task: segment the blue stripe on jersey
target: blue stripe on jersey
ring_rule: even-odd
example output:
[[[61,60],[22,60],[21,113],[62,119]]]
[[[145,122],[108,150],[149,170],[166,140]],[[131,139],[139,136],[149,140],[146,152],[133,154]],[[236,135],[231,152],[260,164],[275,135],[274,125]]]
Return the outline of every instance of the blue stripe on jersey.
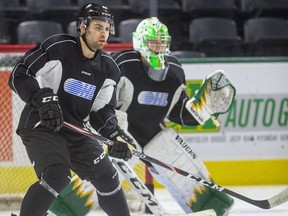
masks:
[[[96,86],[71,78],[70,78],[66,80],[64,84],[64,88],[65,92],[69,93],[76,96],[89,100],[92,100],[94,93],[96,89]]]
[[[164,107],[168,104],[167,97],[168,99],[168,93],[164,92],[160,92],[146,91],[142,91],[138,96],[138,101],[140,104],[147,105],[161,106]]]

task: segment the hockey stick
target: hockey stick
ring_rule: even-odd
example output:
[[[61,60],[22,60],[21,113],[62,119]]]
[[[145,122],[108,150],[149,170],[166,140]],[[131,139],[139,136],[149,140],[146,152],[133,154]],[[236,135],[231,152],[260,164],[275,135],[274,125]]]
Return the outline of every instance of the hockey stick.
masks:
[[[136,191],[138,195],[139,195],[146,205],[151,211],[155,216],[216,216],[216,212],[212,209],[197,212],[188,214],[171,214],[167,213],[156,198],[145,185],[141,181],[134,171],[131,168],[128,163],[122,160],[113,158],[111,161],[116,167],[119,172],[124,176],[127,181],[129,181],[132,186]]]
[[[128,181],[140,197],[141,199],[149,209],[153,215],[158,216],[216,216],[216,213],[214,209],[209,209],[186,214],[186,213],[181,214],[177,213],[170,213],[166,211],[154,195],[140,179],[128,163],[121,159],[113,158],[111,158],[111,161],[114,165],[119,173],[121,173],[124,178]],[[107,146],[108,145],[103,145],[104,150]],[[53,216],[52,214],[49,216]]]
[[[141,198],[155,216],[160,216],[167,214],[156,198],[145,185],[144,185],[136,174],[126,162],[122,160],[113,158],[111,161],[115,165],[117,169],[125,178],[137,192],[137,194],[141,196]]]
[[[181,175],[191,179],[203,185],[218,191],[221,191],[234,197],[246,202],[263,209],[270,209],[288,201],[288,188],[274,196],[268,199],[262,200],[256,200],[252,199],[240,194],[218,185],[212,182],[207,181],[200,177],[187,172],[183,170],[148,156],[132,148],[132,154],[137,157],[143,160],[153,163],[177,173]],[[110,140],[95,133],[92,133],[83,129],[79,127],[66,122],[63,123],[65,127],[95,139],[100,142],[107,145],[113,145],[113,141]]]

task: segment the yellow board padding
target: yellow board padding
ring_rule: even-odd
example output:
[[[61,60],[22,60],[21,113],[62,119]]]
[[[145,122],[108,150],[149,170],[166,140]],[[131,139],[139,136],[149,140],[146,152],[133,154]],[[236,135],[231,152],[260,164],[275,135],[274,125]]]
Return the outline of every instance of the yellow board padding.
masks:
[[[248,160],[242,161],[215,161],[205,162],[205,166],[206,165],[212,177],[218,185],[233,185],[237,186],[252,185],[288,185],[288,159],[276,159],[274,160]]]
[[[220,185],[233,185],[237,186],[246,185],[288,185],[288,159],[279,159],[277,160],[262,160],[228,161],[206,161],[205,163],[213,179]],[[0,166],[0,194],[7,194],[24,193],[37,179],[33,169],[31,166],[15,167],[6,167]],[[154,180],[155,188],[161,188],[163,186]],[[130,187],[128,182],[124,183],[124,188]],[[185,167],[178,167],[184,170],[185,170]],[[135,169],[136,173],[139,174]]]
[[[276,159],[274,160],[250,160],[228,161],[208,161],[204,162],[210,173],[215,182],[220,185],[233,185],[237,186],[248,185],[288,185],[288,159]],[[154,179],[155,188],[163,188],[163,186]],[[185,167],[178,167],[181,169],[185,171]],[[127,187],[128,182],[124,185]]]
[[[36,175],[32,166],[14,166],[4,167],[0,165],[0,194],[8,194],[23,193],[28,189],[30,185],[34,183],[37,179]]]

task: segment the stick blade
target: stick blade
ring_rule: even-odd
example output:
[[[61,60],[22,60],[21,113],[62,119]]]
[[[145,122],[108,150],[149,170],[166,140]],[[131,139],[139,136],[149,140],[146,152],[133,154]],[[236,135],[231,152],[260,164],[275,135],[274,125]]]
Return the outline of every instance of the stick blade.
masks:
[[[285,189],[285,190],[274,196],[269,199],[268,198],[268,202],[271,209],[272,208],[282,204],[288,201],[288,188]]]

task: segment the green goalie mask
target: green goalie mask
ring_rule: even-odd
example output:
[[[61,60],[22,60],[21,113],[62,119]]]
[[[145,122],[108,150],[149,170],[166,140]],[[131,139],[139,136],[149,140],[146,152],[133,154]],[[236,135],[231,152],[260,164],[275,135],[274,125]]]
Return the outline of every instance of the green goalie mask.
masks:
[[[133,34],[133,46],[136,51],[139,51],[148,63],[153,69],[160,70],[165,68],[165,62],[164,55],[168,54],[169,52],[171,38],[168,31],[168,28],[155,17],[151,17],[153,18],[148,18],[141,21],[137,27],[135,32]]]

